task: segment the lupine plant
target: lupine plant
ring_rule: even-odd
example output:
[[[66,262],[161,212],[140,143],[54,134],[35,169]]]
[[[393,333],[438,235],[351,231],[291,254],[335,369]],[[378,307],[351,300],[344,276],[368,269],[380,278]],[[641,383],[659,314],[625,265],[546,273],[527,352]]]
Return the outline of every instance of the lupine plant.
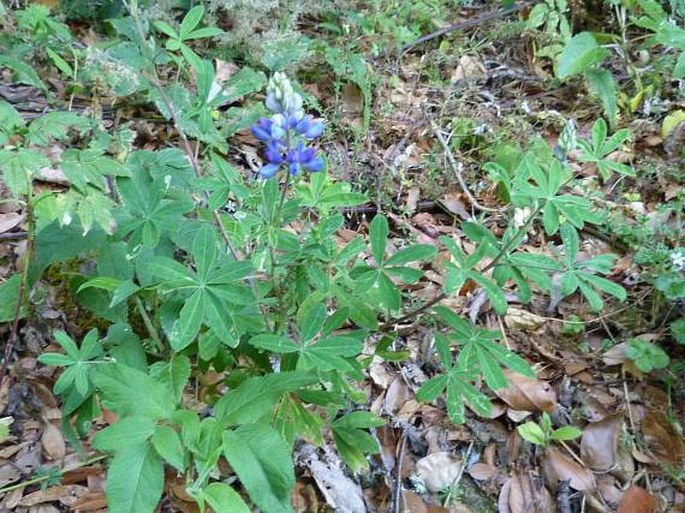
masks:
[[[251,501],[266,513],[290,512],[295,475],[292,452],[298,439],[321,445],[329,432],[337,449],[352,471],[365,471],[377,446],[369,430],[384,421],[366,410],[368,397],[360,385],[371,354],[361,355],[367,339],[380,333],[391,335],[394,322],[429,315],[437,326],[435,363],[444,370],[423,385],[417,396],[426,401],[446,401],[451,420],[463,423],[469,410],[485,416],[491,410],[488,390],[507,386],[503,367],[532,376],[529,364],[498,342],[503,334],[436,305],[445,297],[481,289],[498,315],[506,312],[512,294],[527,303],[535,292],[564,297],[579,290],[596,309],[601,291],[623,300],[626,291],[597,275],[610,273],[610,257],[577,263],[578,230],[586,223],[601,223],[590,201],[565,189],[574,178],[567,163],[529,152],[512,175],[493,163],[484,167],[511,199],[503,214],[513,219],[517,212],[528,213],[499,236],[478,220],[460,226],[459,237],[445,236],[435,245],[408,243],[395,249],[388,219],[379,212],[354,239],[342,242],[336,235],[347,222],[340,209],[366,202],[365,196],[329,173],[325,156],[312,145],[324,132],[324,123],[306,113],[301,95],[283,72],[269,78],[263,107],[253,100],[267,80],[258,70],[243,70],[224,90],[216,92],[214,64],[196,55],[187,59],[160,48],[132,2],[130,16],[114,24],[122,41],[107,54],[107,65],[136,70],[136,92],[152,100],[177,131],[183,149],[137,150],[126,133],[108,134],[94,121],[72,113],[52,113],[26,124],[12,106],[0,101],[3,143],[13,141],[0,152],[0,168],[13,194],[25,204],[30,218],[29,257],[24,274],[4,284],[0,291],[20,317],[31,311],[27,293],[47,268],[77,258],[92,261],[72,281],[71,294],[100,322],[79,342],[66,333],[56,332],[55,341],[62,349],[41,355],[40,362],[62,368],[54,386],[63,401],[63,431],[78,449],[105,407],[119,418],[94,436],[91,447],[108,455],[107,496],[111,513],[152,513],[163,492],[165,466],[186,478],[186,490],[202,510],[248,512],[247,498],[237,492],[221,464],[226,459]],[[37,130],[57,118],[91,141],[89,147],[65,150],[60,163],[72,184],[68,195],[35,192],[30,185],[44,159],[40,151],[65,135]],[[265,162],[255,174],[238,171],[224,156],[226,137],[241,129],[249,129],[262,146]],[[430,266],[445,274],[443,289],[433,299],[411,311],[406,285],[416,283]],[[529,230],[543,228],[551,240],[545,254],[530,254],[522,246]],[[182,77],[195,77],[195,85],[163,85],[156,68],[175,61]],[[247,97],[247,107],[218,114],[216,105],[240,95]],[[216,32],[197,29],[203,13],[195,9],[185,26],[210,38]],[[436,263],[437,244],[451,255],[445,266]],[[383,344],[370,351],[380,357],[394,358]],[[211,369],[220,379],[209,384],[202,376]],[[195,138],[200,149],[195,153],[188,141]]]

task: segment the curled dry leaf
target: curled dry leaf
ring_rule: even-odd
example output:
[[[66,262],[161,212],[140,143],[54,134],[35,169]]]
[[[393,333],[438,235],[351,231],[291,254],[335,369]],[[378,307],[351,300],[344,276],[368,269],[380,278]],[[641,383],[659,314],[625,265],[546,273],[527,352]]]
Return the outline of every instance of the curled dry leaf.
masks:
[[[492,478],[498,474],[498,470],[495,466],[485,463],[476,463],[469,468],[467,472],[474,479],[483,481],[488,480]]]
[[[598,476],[598,489],[604,502],[608,504],[612,508],[616,508],[620,502],[624,493],[617,487],[616,480],[613,476],[607,475]]]
[[[25,217],[23,214],[13,213],[0,213],[0,233],[4,233],[12,229],[17,226],[23,221]]]
[[[685,463],[685,443],[682,437],[676,430],[663,413],[648,410],[641,424],[641,429],[645,443],[650,453],[656,457],[661,463],[665,463],[674,468],[678,468]]]
[[[511,408],[515,410],[552,412],[556,408],[557,402],[556,394],[550,384],[544,381],[526,377],[520,374],[511,371],[505,370],[505,374],[509,384],[508,388],[495,390],[495,394],[506,403]]]
[[[590,469],[600,472],[605,472],[612,468],[615,464],[621,428],[623,421],[623,414],[617,414],[608,417],[603,420],[586,425],[583,431],[581,442],[581,457],[583,461]]]
[[[657,503],[653,496],[643,488],[636,485],[633,485],[624,493],[616,513],[653,513],[656,509]]]
[[[65,456],[66,448],[65,441],[59,428],[51,423],[47,422],[41,438],[43,449],[47,458],[54,460],[60,460]]]
[[[435,493],[449,486],[456,480],[462,469],[462,464],[460,460],[447,452],[437,452],[429,455],[419,460],[416,464],[416,470],[418,474],[424,482],[428,490]]]
[[[556,487],[557,483],[561,481],[569,481],[572,488],[579,491],[588,491],[593,490],[596,486],[594,476],[591,471],[583,467],[568,456],[552,446],[546,450],[542,461],[544,470],[550,485]]]
[[[507,327],[511,329],[530,330],[534,330],[539,328],[547,322],[544,318],[529,312],[525,310],[513,307],[510,307],[504,317],[504,321]]]
[[[508,496],[505,503],[501,493],[499,501],[500,507],[499,512],[506,511],[513,513],[555,513],[556,509],[551,495],[540,479],[534,478],[528,473],[520,471],[511,477],[507,486],[503,487],[503,494],[506,488]]]

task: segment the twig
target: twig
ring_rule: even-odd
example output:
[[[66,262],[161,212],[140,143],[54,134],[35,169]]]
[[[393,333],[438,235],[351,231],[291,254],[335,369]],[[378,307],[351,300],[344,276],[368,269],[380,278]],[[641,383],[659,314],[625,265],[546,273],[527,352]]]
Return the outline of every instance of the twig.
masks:
[[[483,206],[477,200],[470,191],[461,173],[459,166],[440,129],[430,117],[427,113],[425,115],[433,133],[437,139],[444,151],[448,161],[453,171],[462,190],[474,208],[477,210],[485,212],[496,213],[501,212],[501,209],[495,209]]]
[[[447,294],[443,292],[432,299],[426,303],[415,309],[407,313],[398,319],[394,319],[389,321],[385,323],[380,327],[380,331],[384,331],[388,329],[393,325],[399,324],[413,318],[414,317],[427,310],[438,303],[447,298]]]
[[[18,231],[14,232],[7,232],[0,234],[0,240],[20,240],[26,238],[29,234],[25,231]]]
[[[45,475],[9,486],[0,489],[0,494],[4,494],[8,492],[45,481],[49,479],[52,475]],[[99,455],[77,465],[68,467],[60,471],[63,474],[77,469],[86,467],[92,464],[107,458],[107,455]]]
[[[498,11],[483,15],[476,18],[458,22],[447,27],[421,37],[414,41],[402,47],[401,51],[402,55],[415,46],[434,39],[454,31],[473,26],[476,26],[495,19],[509,15],[522,9],[525,4],[518,4],[502,11]]]
[[[453,480],[450,484],[447,494],[443,502],[443,507],[449,507],[449,503],[453,492],[458,486],[462,478],[465,471],[471,454],[474,446],[474,441],[471,441],[466,452],[462,457],[462,463],[461,467],[459,471]]]
[[[401,471],[407,439],[407,433],[403,429],[402,442],[401,440],[400,451],[397,459],[396,468],[396,476],[394,493],[393,502],[392,513],[400,513],[400,502],[402,486],[401,479]]]
[[[24,267],[22,271],[21,280],[18,293],[17,302],[14,311],[12,324],[8,338],[5,347],[2,365],[0,368],[0,389],[4,385],[9,365],[9,361],[17,341],[21,311],[23,305],[25,301],[26,292],[28,285],[28,273],[31,261],[31,256],[33,249],[33,235],[34,221],[32,209],[31,192],[29,192],[28,198],[26,206],[28,227],[27,232],[27,241],[25,251]]]

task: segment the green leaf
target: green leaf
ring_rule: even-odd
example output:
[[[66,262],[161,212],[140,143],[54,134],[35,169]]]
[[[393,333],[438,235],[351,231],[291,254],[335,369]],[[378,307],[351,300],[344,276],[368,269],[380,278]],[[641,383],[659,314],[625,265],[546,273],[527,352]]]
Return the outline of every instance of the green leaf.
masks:
[[[399,265],[404,265],[411,262],[420,261],[425,261],[433,258],[437,253],[437,249],[435,246],[426,244],[417,244],[401,250],[396,253],[386,260],[384,266]]]
[[[164,478],[163,462],[149,443],[143,444],[124,444],[111,461],[108,468],[106,484],[108,509],[110,513],[154,513],[162,494]]]
[[[447,375],[439,375],[430,379],[421,386],[417,392],[416,396],[419,401],[426,402],[431,402],[437,399],[444,391],[447,383]]]
[[[245,503],[238,493],[230,486],[224,483],[211,483],[201,491],[201,496],[210,506],[215,512],[240,513],[251,513],[251,510]]]
[[[157,21],[153,23],[154,28],[173,39],[179,39],[179,36],[173,28],[165,22],[161,21]]]
[[[530,421],[516,428],[520,436],[525,440],[536,445],[542,446],[546,446],[546,438],[545,434],[540,426],[534,422]]]
[[[283,354],[298,352],[300,351],[300,345],[296,343],[292,340],[284,336],[268,334],[261,334],[253,337],[249,340],[249,344],[259,348],[268,350],[276,353]]]
[[[251,499],[266,513],[292,513],[291,493],[295,483],[294,468],[291,455],[291,449],[275,430],[263,424],[248,424],[223,434],[223,450],[226,457],[250,495]]]
[[[579,240],[578,234],[575,228],[569,224],[565,224],[561,226],[560,232],[563,245],[566,255],[566,259],[569,266],[572,266],[576,259],[580,243]]]
[[[301,340],[304,342],[311,340],[320,332],[324,325],[327,318],[327,307],[323,304],[319,303],[303,311],[303,307],[302,306],[298,312],[298,325],[300,332]]]
[[[34,173],[43,167],[47,167],[50,163],[43,153],[28,149],[20,148],[13,150],[0,150],[0,169],[3,174],[3,178],[6,185],[15,196],[20,196],[28,194],[31,190],[31,186]]]
[[[92,378],[95,384],[101,391],[104,400],[108,403],[110,408],[120,415],[131,415],[136,414],[156,419],[168,418],[175,409],[175,402],[166,386],[140,371],[120,364],[102,364],[96,366],[96,371],[92,373]]]
[[[206,292],[203,290],[198,290],[187,299],[179,314],[179,318],[174,323],[169,337],[171,346],[175,351],[180,351],[192,343],[199,331],[207,308],[207,303]]]
[[[38,356],[37,361],[45,365],[56,366],[67,366],[75,364],[77,362],[69,356],[59,353],[44,353]]]
[[[152,444],[159,455],[168,463],[173,467],[180,472],[185,471],[184,452],[180,437],[176,431],[169,426],[161,426],[157,427],[152,436]]]
[[[572,440],[581,436],[583,432],[582,430],[574,426],[563,426],[553,431],[551,435],[551,439],[564,441],[568,440]]]
[[[378,266],[382,265],[383,257],[386,249],[389,232],[389,228],[387,219],[385,216],[378,214],[370,224],[369,235],[371,243],[372,254]]]
[[[607,70],[589,69],[585,71],[585,75],[590,91],[596,95],[601,101],[604,111],[612,126],[616,123],[617,109],[617,97],[616,84],[613,75]]]
[[[55,340],[65,351],[67,355],[76,361],[81,360],[80,352],[76,344],[72,338],[65,332],[60,330],[54,332],[54,336]]]
[[[192,8],[187,13],[182,21],[180,28],[180,39],[185,40],[190,33],[195,29],[202,19],[204,12],[204,7],[201,5],[197,5]]]
[[[116,423],[110,425],[96,433],[93,439],[93,446],[100,451],[113,453],[121,450],[129,445],[141,446],[146,444],[155,431],[156,428],[155,423],[152,419],[145,417],[136,416],[120,418]]]
[[[496,359],[492,358],[488,353],[480,349],[477,353],[480,369],[487,384],[490,389],[495,390],[509,387],[508,386],[508,382]]]
[[[378,278],[378,292],[381,303],[386,306],[390,310],[395,311],[399,310],[401,303],[401,295],[400,291],[394,283],[389,279],[385,273],[381,272]]]
[[[600,47],[591,33],[587,32],[581,32],[573,37],[565,46],[557,61],[557,69],[556,74],[558,78],[567,78],[587,71],[605,59],[609,54],[608,50]]]
[[[166,385],[172,393],[174,398],[177,403],[181,401],[184,389],[187,384],[191,374],[191,363],[189,358],[185,355],[176,354],[170,360],[157,362],[150,366],[149,373],[157,381]]]
[[[258,377],[250,377],[236,389],[225,394],[215,405],[216,419],[226,425],[247,424],[258,420],[270,412],[284,393],[293,391],[319,381],[315,376],[306,372],[295,371],[297,372],[284,372]]]
[[[382,426],[386,424],[384,420],[370,412],[366,411],[353,411],[336,420],[332,424],[332,426],[338,428],[342,427],[364,429],[368,429]]]
[[[16,75],[17,81],[23,83],[33,86],[43,91],[47,91],[47,87],[33,68],[24,62],[8,54],[4,53],[3,55],[0,55],[0,67],[5,67],[11,69]]]
[[[75,130],[79,133],[83,133],[88,130],[93,126],[93,120],[81,116],[73,112],[57,111],[47,113],[33,121],[29,126],[27,137],[31,143],[41,146],[47,146],[52,140],[59,141],[67,140],[72,135],[70,131]]]
[[[206,27],[195,30],[184,38],[185,41],[203,38],[208,38],[222,35],[225,32],[220,29],[215,27]]]

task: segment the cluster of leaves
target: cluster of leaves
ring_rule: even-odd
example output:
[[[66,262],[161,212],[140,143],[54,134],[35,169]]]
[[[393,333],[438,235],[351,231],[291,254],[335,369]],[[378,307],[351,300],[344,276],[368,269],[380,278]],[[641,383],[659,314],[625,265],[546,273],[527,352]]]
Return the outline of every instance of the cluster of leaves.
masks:
[[[548,0],[538,3],[531,11],[526,26],[529,30],[542,34],[545,44],[536,51],[537,56],[553,59],[555,63],[555,73],[558,78],[565,80],[578,76],[584,77],[589,90],[600,99],[606,115],[612,125],[616,122],[620,105],[626,111],[633,112],[651,97],[658,96],[659,91],[670,78],[679,79],[685,77],[685,32],[678,23],[678,17],[683,18],[676,6],[672,6],[673,12],[669,14],[660,3],[654,0],[605,0],[615,14],[620,30],[619,34],[584,31],[572,35],[569,20],[569,8],[567,0]],[[632,62],[630,55],[633,51],[659,46],[676,51],[665,53],[652,67],[657,71],[645,74],[643,70],[638,70],[639,65]],[[613,50],[623,62],[630,77],[630,86],[620,85],[606,63]],[[629,23],[653,34],[640,43],[630,40]],[[629,87],[633,89],[631,93],[622,92]]]
[[[239,172],[224,158],[227,136],[252,124],[263,111],[258,104],[217,109],[260,89],[266,82],[264,73],[245,68],[222,85],[216,82],[216,68],[192,45],[199,39],[219,35],[217,29],[201,27],[202,7],[191,8],[177,27],[143,19],[133,6],[130,16],[112,21],[116,40],[73,79],[87,84],[100,71],[109,70],[98,80],[126,72],[136,79],[125,83],[112,77],[111,91],[150,100],[183,136],[197,140],[199,157],[176,149],[136,151],[126,132],[108,133],[95,119],[68,112],[50,112],[27,124],[9,103],[0,103],[0,170],[13,195],[23,201],[34,222],[29,233],[37,256],[26,270],[26,285],[33,286],[47,266],[87,254],[95,263],[72,280],[73,294],[90,312],[108,322],[106,334],[90,331],[79,344],[64,332],[54,334],[64,352],[41,355],[41,362],[64,368],[54,387],[64,400],[64,430],[77,446],[104,405],[120,419],[97,434],[93,446],[112,455],[108,468],[107,493],[110,512],[153,512],[162,494],[165,464],[186,475],[189,493],[203,510],[207,505],[216,511],[250,511],[243,498],[219,476],[219,458],[226,458],[253,502],[267,513],[292,511],[290,499],[295,480],[291,451],[297,437],[322,444],[324,429],[330,429],[339,452],[354,471],[368,468],[366,455],[379,449],[368,431],[383,421],[353,405],[366,399],[359,386],[367,359],[360,358],[365,340],[400,314],[406,302],[404,286],[419,281],[438,253],[434,245],[412,244],[392,252],[388,219],[378,214],[369,225],[368,237],[359,236],[341,245],[335,235],[346,222],[339,208],[361,204],[366,198],[324,171],[296,178],[292,187]],[[455,295],[466,287],[481,289],[498,314],[507,311],[507,289],[514,287],[521,301],[530,301],[534,288],[562,298],[579,291],[594,310],[602,307],[602,293],[625,299],[625,290],[602,276],[611,273],[612,255],[578,260],[579,231],[585,224],[602,222],[589,200],[566,191],[572,178],[569,166],[558,158],[541,159],[530,151],[512,173],[493,163],[485,167],[510,198],[512,220],[516,209],[530,213],[521,226],[513,222],[499,238],[481,222],[464,223],[461,230],[474,247],[473,252],[449,236],[440,240],[450,253],[442,294]],[[447,329],[436,333],[435,346],[444,371],[422,385],[418,398],[431,402],[444,395],[449,415],[456,423],[465,421],[465,404],[482,416],[490,412],[489,396],[478,385],[482,377],[491,390],[507,386],[503,367],[532,377],[528,363],[497,342],[502,333],[481,328],[444,307],[434,309],[435,322]],[[598,121],[590,141],[579,144],[585,159],[596,164],[603,174],[631,171],[607,162],[605,156],[627,139],[623,131],[608,137],[605,123]],[[208,416],[189,407],[184,392],[198,374],[211,368],[224,375],[227,392],[207,394]],[[31,184],[41,167],[60,166],[71,185],[67,193],[36,192]],[[538,225],[553,239],[545,255],[523,250],[527,231]],[[14,305],[19,301],[17,279],[0,286],[0,295]],[[165,87],[157,70],[174,63],[179,79]],[[56,141],[72,146],[50,162],[44,150]],[[382,357],[389,354],[380,344],[375,352]],[[167,41],[159,46],[153,29]],[[22,69],[9,65],[21,81]]]

